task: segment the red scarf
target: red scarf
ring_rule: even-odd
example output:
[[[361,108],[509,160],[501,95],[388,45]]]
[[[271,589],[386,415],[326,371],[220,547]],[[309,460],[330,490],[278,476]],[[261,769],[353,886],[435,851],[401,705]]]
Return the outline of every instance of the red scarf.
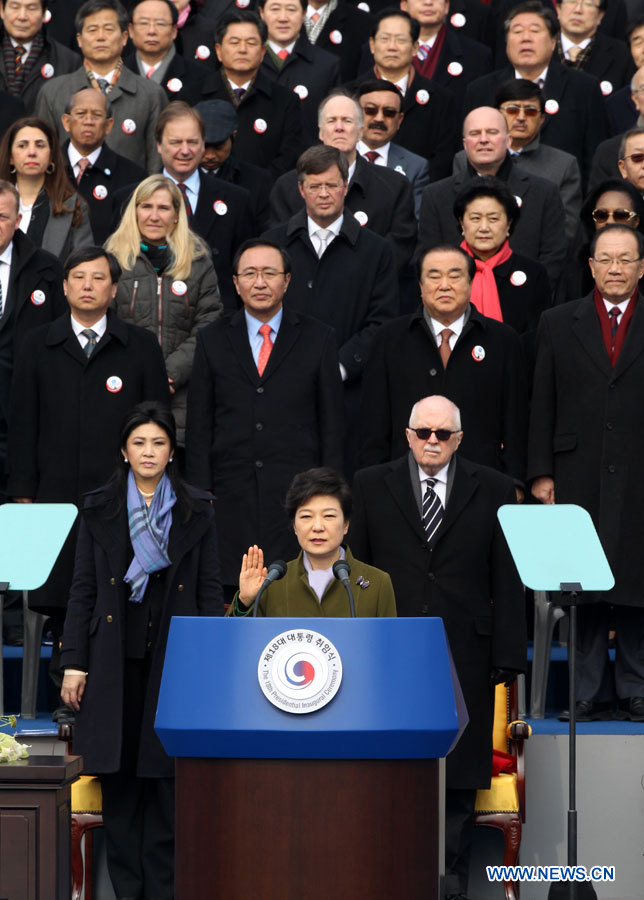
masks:
[[[470,300],[482,315],[502,322],[503,319],[497,287],[493,269],[508,260],[512,254],[512,250],[507,239],[506,239],[497,253],[485,261],[475,258],[476,273],[472,283]],[[469,255],[474,257],[474,253],[464,239],[459,246]]]
[[[436,36],[434,43],[427,53],[426,59],[421,60],[416,54],[413,59],[413,64],[417,71],[425,78],[432,79],[434,76],[438,61],[445,41],[446,33],[446,27],[444,22]]]
[[[593,299],[599,319],[603,339],[612,367],[617,363],[621,351],[623,347],[630,322],[633,316],[637,300],[638,292],[637,286],[621,318],[617,330],[614,345],[612,341],[611,326],[610,319],[603,298],[595,286]]]

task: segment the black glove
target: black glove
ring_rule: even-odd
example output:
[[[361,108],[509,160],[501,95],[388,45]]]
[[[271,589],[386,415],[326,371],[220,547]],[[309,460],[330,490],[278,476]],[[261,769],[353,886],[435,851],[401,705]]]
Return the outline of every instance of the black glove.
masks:
[[[490,682],[495,685],[503,683],[508,686],[514,682],[519,674],[517,670],[503,668],[493,667],[490,672]]]

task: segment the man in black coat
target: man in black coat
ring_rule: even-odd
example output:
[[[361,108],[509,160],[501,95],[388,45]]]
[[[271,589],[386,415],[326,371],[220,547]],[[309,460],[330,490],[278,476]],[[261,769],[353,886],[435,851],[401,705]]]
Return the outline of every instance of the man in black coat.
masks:
[[[361,427],[362,449],[360,460],[362,465],[371,465],[397,458],[405,449],[404,430],[409,409],[417,397],[430,393],[440,393],[458,405],[467,416],[469,424],[463,450],[469,459],[502,471],[522,484],[525,473],[527,414],[527,387],[524,361],[519,337],[511,327],[481,315],[469,302],[474,266],[472,258],[456,247],[442,247],[427,251],[418,262],[423,309],[383,326],[374,336],[363,379]]]
[[[259,0],[258,6],[260,14],[267,27],[268,33],[267,48],[260,69],[269,79],[294,92],[299,97],[302,117],[304,147],[312,144],[317,136],[317,117],[319,105],[332,89],[340,85],[340,62],[337,56],[310,43],[303,28],[308,0]]]
[[[372,28],[369,46],[375,62],[374,67],[359,74],[354,86],[376,77],[395,83],[403,98],[402,109],[404,117],[396,137],[399,145],[429,160],[430,180],[435,181],[450,175],[452,159],[458,141],[458,111],[455,95],[433,81],[420,75],[412,63],[418,48],[419,23],[403,11],[395,12],[384,10],[376,18]]]
[[[214,73],[203,65],[178,55],[174,42],[177,35],[178,12],[176,5],[168,0],[138,0],[131,8],[132,20],[128,27],[130,39],[135,49],[123,57],[124,64],[136,74],[143,76],[160,85],[165,91],[169,101],[180,100],[193,105],[210,97],[214,92]]]
[[[644,722],[644,669],[641,650],[644,641],[642,523],[644,492],[641,467],[644,439],[640,428],[644,371],[644,303],[638,287],[644,271],[644,242],[639,232],[622,225],[608,225],[596,234],[590,248],[590,265],[595,281],[595,293],[545,312],[539,326],[528,448],[528,475],[533,495],[544,503],[575,503],[585,508],[591,515],[616,581],[614,589],[594,596],[587,591],[578,612],[577,715],[581,721],[611,717],[616,692],[618,717]],[[608,656],[608,628],[616,630],[615,685],[611,684]]]
[[[235,285],[244,307],[199,331],[188,402],[186,445],[188,480],[215,493],[222,578],[230,600],[236,590],[242,554],[254,543],[262,547],[267,561],[294,556],[298,548],[282,503],[294,474],[312,467],[325,466],[342,469],[343,401],[337,344],[332,329],[283,305],[290,277],[290,258],[276,245],[260,238],[242,244],[235,258]],[[259,329],[269,326],[266,338]]]
[[[147,171],[130,160],[116,153],[105,143],[105,139],[114,126],[109,99],[102,92],[92,88],[85,88],[72,95],[62,117],[63,128],[69,135],[69,141],[61,148],[67,164],[67,173],[72,184],[76,183],[78,191],[88,203],[91,229],[96,242],[102,245],[113,230],[113,220],[118,211],[118,191],[147,177]]]
[[[236,149],[240,159],[267,168],[275,179],[294,165],[303,145],[302,121],[298,97],[295,93],[272,81],[259,70],[265,52],[266,26],[253,11],[237,10],[224,15],[219,21],[215,48],[221,67],[216,76],[213,98],[232,102],[237,110],[239,121]]]
[[[566,256],[565,215],[557,187],[553,182],[528,173],[514,163],[509,152],[510,140],[507,122],[500,111],[486,106],[472,111],[466,118],[463,127],[463,143],[467,159],[466,169],[427,187],[423,193],[419,223],[419,243],[422,248],[448,243],[458,245],[461,240],[460,226],[453,212],[454,199],[470,179],[482,175],[494,175],[507,183],[508,187],[521,201],[521,216],[511,237],[512,249],[541,263],[547,270],[553,288],[557,284]]]
[[[155,399],[169,404],[169,386],[162,353],[156,337],[144,329],[123,323],[109,308],[114,297],[120,272],[119,264],[101,248],[91,247],[73,252],[66,262],[64,287],[70,312],[25,336],[15,370],[10,412],[8,494],[18,502],[48,501],[80,504],[83,494],[102,485],[110,476],[119,460],[118,434],[126,413],[141,400]],[[76,532],[73,528],[44,587],[29,594],[31,608],[50,616],[57,652],[72,577]],[[54,651],[51,670],[56,684],[60,684],[57,655]]]
[[[626,163],[624,153],[631,154],[638,151],[628,137],[634,137],[641,127],[642,115],[644,108],[644,67],[640,67],[633,76],[629,90],[629,95],[636,110],[631,122],[618,133],[599,144],[593,157],[589,180],[589,190],[593,190],[602,180],[621,176],[628,177],[625,169]],[[626,142],[630,145],[630,149],[626,151]]]
[[[0,33],[0,89],[22,100],[28,115],[33,114],[36,96],[43,84],[52,77],[69,73],[76,70],[81,62],[77,53],[48,36],[45,24],[46,0],[36,0],[32,3],[6,1],[0,3],[0,15],[2,22]]]
[[[336,148],[344,154],[349,164],[349,185],[344,205],[359,223],[387,240],[394,252],[396,266],[400,272],[407,266],[415,249],[417,232],[413,195],[410,183],[405,176],[385,167],[373,166],[357,154],[356,148],[364,122],[364,116],[360,104],[344,90],[338,89],[327,98],[319,113],[319,136],[324,145]],[[271,195],[271,221],[274,226],[281,225],[304,207],[304,199],[298,187],[298,175],[293,169],[277,180]]]
[[[540,134],[540,141],[570,153],[578,159],[584,183],[588,177],[592,156],[598,144],[609,135],[608,122],[599,82],[591,76],[562,65],[555,54],[559,25],[553,9],[542,6],[538,0],[528,0],[511,10],[507,31],[506,50],[510,65],[482,77],[471,83],[467,90],[465,100],[465,112],[484,105],[493,105],[497,87],[514,76],[537,82],[543,89],[546,99],[546,120]]]
[[[372,17],[362,9],[352,5],[345,0],[338,0],[334,5],[327,0],[311,0],[307,8],[307,16],[304,24],[307,36],[310,43],[335,55],[340,59],[340,77],[344,83],[356,77],[363,47],[369,38]]]
[[[20,349],[25,336],[35,328],[51,322],[64,313],[66,306],[62,286],[62,268],[56,257],[36,247],[20,230],[19,198],[15,187],[6,182],[0,182],[0,282],[2,295],[0,318],[0,502],[6,502],[7,473],[6,465],[8,424],[12,380],[15,361],[20,358]]]
[[[469,716],[468,726],[446,761],[445,897],[465,900],[476,789],[489,787],[492,768],[492,731],[495,684],[512,681],[526,666],[526,630],[522,587],[497,520],[498,507],[515,502],[513,482],[500,473],[454,454],[463,437],[459,409],[444,397],[434,396],[420,401],[406,411],[408,452],[394,461],[357,472],[353,488],[354,507],[348,539],[355,556],[389,572],[393,582],[399,616],[438,616],[443,620]]]

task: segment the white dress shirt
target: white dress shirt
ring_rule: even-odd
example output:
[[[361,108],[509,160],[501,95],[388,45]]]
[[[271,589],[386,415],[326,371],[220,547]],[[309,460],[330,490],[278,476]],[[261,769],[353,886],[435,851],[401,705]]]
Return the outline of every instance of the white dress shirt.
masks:
[[[286,50],[290,54],[291,54],[295,45],[295,40],[286,46],[282,46],[269,39],[267,43],[270,48],[277,56],[282,50]]]
[[[427,486],[427,480],[432,477],[436,482],[433,488],[445,509],[446,504],[447,482],[447,475],[449,467],[449,463],[432,476],[428,476],[418,465],[418,470],[421,486],[421,499],[425,494]]]
[[[378,153],[380,155],[375,159],[374,164],[380,166],[387,166],[388,160],[388,155],[390,146],[390,142],[389,142],[373,151]],[[367,152],[373,150],[367,144],[360,140],[357,145],[356,149],[361,156],[365,157]]]
[[[316,223],[307,215],[307,224],[309,237],[318,256],[320,252],[321,242],[317,232],[323,227]],[[339,235],[343,220],[343,214],[326,227],[326,230],[332,232],[333,238],[329,240],[326,245],[326,249],[333,240]]]
[[[570,59],[569,52],[571,48],[577,47],[581,50],[585,49],[591,41],[591,37],[585,39],[578,43],[576,43],[568,39],[562,32],[561,35],[561,44],[564,55],[566,59]]]
[[[79,174],[79,161],[83,158],[87,158],[92,166],[94,165],[100,154],[102,149],[102,145],[100,146],[86,157],[77,150],[70,141],[68,148],[68,157],[74,173],[75,178],[77,178]]]
[[[31,50],[31,48],[33,43],[32,40],[20,42],[20,46],[24,47],[25,51],[21,57],[21,61],[22,65],[24,65]],[[15,49],[18,46],[19,42],[12,37],[10,37],[10,42]]]
[[[617,325],[619,326],[623,314],[627,308],[631,298],[628,299],[619,303],[613,303],[609,301],[602,297],[607,313],[615,307],[619,308],[620,313],[617,317]],[[1,256],[0,259],[1,262]]]
[[[462,331],[465,319],[465,314],[464,314],[448,326],[444,325],[432,317],[431,322],[437,346],[440,346],[442,342],[441,332],[447,328],[452,332],[449,338],[449,342],[450,350],[453,350],[456,342]]]
[[[72,328],[78,340],[80,345],[83,350],[89,341],[87,337],[81,334],[82,331],[90,327],[97,335],[97,344],[106,332],[107,316],[105,315],[91,326],[87,326],[80,323],[71,314],[71,322]]]
[[[11,262],[12,258],[13,242],[11,241],[5,250],[0,256],[0,284],[2,295],[0,305],[0,316],[4,313],[8,295]]]
[[[196,213],[197,205],[199,197],[200,181],[199,169],[197,168],[188,178],[180,180],[185,184],[188,197],[193,214]],[[168,178],[176,184],[180,182],[164,168],[162,174]]]

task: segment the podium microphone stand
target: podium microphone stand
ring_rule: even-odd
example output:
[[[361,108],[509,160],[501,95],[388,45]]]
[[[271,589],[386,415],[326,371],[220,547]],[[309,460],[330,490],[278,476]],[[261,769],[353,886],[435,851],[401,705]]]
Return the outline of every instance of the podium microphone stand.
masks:
[[[577,605],[584,590],[609,591],[614,585],[614,579],[589,513],[578,505],[554,505],[536,506],[504,506],[499,509],[498,517],[521,579],[526,586],[537,591],[561,591],[561,604],[570,605],[568,653],[569,683],[569,803],[567,818],[567,865],[577,866],[578,827],[576,803],[576,669]],[[547,900],[596,900],[596,893],[590,881],[559,881],[551,884]]]

